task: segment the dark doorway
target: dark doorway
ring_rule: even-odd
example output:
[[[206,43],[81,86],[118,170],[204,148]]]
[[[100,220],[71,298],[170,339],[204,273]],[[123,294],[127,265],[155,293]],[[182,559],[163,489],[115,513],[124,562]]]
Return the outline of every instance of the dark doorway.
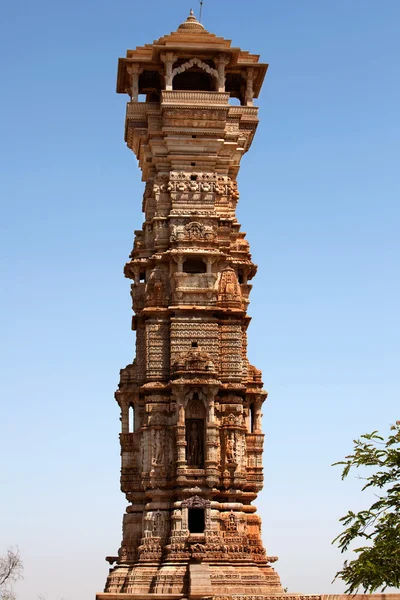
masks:
[[[194,274],[197,273],[206,273],[207,268],[206,265],[203,260],[199,259],[188,259],[184,262],[183,267],[183,272],[188,273]]]
[[[189,533],[203,533],[205,528],[205,513],[204,509],[194,508],[192,509],[188,509],[188,517]]]

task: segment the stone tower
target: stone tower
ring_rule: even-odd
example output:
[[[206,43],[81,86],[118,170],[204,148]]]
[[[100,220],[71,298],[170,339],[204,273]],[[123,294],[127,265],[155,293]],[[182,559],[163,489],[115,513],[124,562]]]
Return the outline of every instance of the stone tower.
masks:
[[[260,371],[248,363],[246,333],[250,320],[247,314],[251,280],[256,273],[247,242],[234,213],[239,196],[236,181],[241,157],[250,147],[259,120],[252,100],[258,96],[268,65],[259,63],[259,56],[231,46],[231,42],[207,32],[192,14],[176,31],[154,42],[127,52],[127,57],[119,60],[117,92],[130,94],[126,115],[125,140],[138,159],[146,185],[143,199],[144,225],[135,234],[134,246],[124,274],[133,281],[131,288],[136,336],[136,359],[122,371],[116,398],[121,412],[121,487],[129,503],[123,519],[123,538],[117,557],[108,557],[111,566],[104,594],[98,594],[98,600],[166,595],[172,599],[209,597],[228,594],[264,596],[283,593],[278,575],[270,565],[277,559],[267,555],[261,540],[261,520],[252,504],[263,485],[262,456],[261,407],[267,395],[263,389]]]

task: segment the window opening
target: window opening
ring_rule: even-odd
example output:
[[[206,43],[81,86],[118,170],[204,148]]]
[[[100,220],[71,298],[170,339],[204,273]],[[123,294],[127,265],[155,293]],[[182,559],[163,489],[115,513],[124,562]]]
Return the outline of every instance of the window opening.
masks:
[[[192,341],[191,344],[192,348],[197,348],[198,346],[198,342],[196,341]]]
[[[205,510],[197,508],[190,509],[189,507],[188,512],[188,517],[189,533],[204,533],[205,527]]]
[[[241,105],[241,102],[239,98],[233,97],[231,96],[229,99],[229,104],[235,106]]]
[[[140,275],[140,282],[145,282],[146,280],[146,274],[145,272],[141,272]]]
[[[175,75],[173,81],[173,90],[194,91],[213,91],[215,88],[215,79],[209,74],[201,70],[194,70],[190,69]]]
[[[135,430],[135,420],[134,407],[135,406],[131,405],[129,407],[129,433],[133,433]]]
[[[254,431],[254,406],[255,405],[251,404],[249,410],[249,429],[252,434]]]
[[[189,259],[184,262],[183,267],[183,272],[188,273],[194,274],[199,273],[206,273],[207,268],[206,265],[203,260],[199,259]]]
[[[193,162],[192,161],[191,166],[196,166],[196,164],[197,163]]]
[[[191,181],[197,181],[197,175],[191,175]]]

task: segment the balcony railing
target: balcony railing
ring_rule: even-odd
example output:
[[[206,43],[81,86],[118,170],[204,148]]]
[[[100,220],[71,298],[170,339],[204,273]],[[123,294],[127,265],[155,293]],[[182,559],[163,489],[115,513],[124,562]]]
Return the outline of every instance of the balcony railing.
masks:
[[[229,107],[228,101],[230,96],[228,93],[208,91],[207,92],[199,91],[162,91],[162,105],[200,105],[204,104],[211,105],[225,105]]]

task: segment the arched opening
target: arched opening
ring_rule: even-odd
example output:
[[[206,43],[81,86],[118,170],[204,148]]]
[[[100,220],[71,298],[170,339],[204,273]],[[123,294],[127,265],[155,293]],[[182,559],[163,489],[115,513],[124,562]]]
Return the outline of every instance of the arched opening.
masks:
[[[173,90],[192,91],[215,91],[215,82],[213,76],[201,69],[190,69],[175,75],[173,81]]]
[[[161,83],[160,73],[157,71],[152,71],[144,70],[139,77],[139,101],[150,102],[159,102],[160,99]]]
[[[246,87],[246,82],[240,73],[227,72],[226,77],[225,89],[230,95],[229,104],[240,105],[244,105],[244,98]]]
[[[197,273],[206,273],[207,267],[204,261],[200,259],[187,259],[183,264],[183,272],[188,273],[194,274]]]
[[[205,510],[201,508],[188,508],[188,525],[190,533],[204,533],[205,527]]]
[[[135,430],[135,415],[134,406],[131,404],[129,407],[128,418],[129,416],[129,423],[128,421],[129,429],[129,433],[133,433]]]

